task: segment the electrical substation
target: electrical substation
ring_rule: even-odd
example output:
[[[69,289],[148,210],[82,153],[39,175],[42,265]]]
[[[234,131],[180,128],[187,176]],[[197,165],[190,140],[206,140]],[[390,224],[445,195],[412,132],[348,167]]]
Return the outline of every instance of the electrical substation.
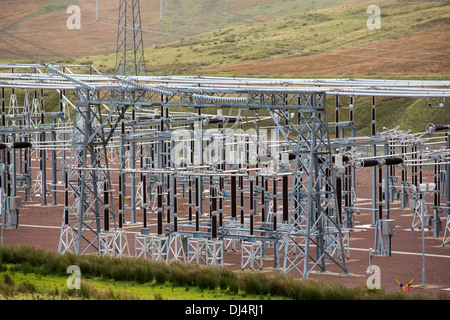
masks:
[[[60,215],[53,218],[61,221],[58,252],[79,254],[94,253],[110,256],[133,256],[137,258],[221,266],[226,265],[225,252],[238,255],[241,269],[273,269],[307,279],[312,271],[325,272],[331,270],[343,274],[352,273],[346,262],[349,258],[349,243],[356,230],[353,219],[362,212],[369,215],[374,233],[372,251],[374,255],[389,257],[392,253],[391,246],[396,239],[396,219],[390,213],[392,204],[412,211],[410,230],[423,230],[426,225],[436,238],[442,238],[442,249],[450,244],[450,123],[429,124],[420,132],[413,133],[406,128],[384,128],[376,113],[381,98],[434,99],[444,119],[449,110],[444,100],[450,98],[450,81],[358,79],[290,79],[193,76],[146,76],[139,14],[139,1],[121,1],[115,75],[102,74],[93,66],[51,64],[41,61],[31,64],[0,64],[1,111],[0,146],[1,150],[2,242],[4,229],[20,228],[19,211],[26,201],[40,199],[42,205],[62,205]],[[360,99],[371,99],[370,135],[356,137],[354,112]],[[362,168],[371,172],[365,182],[371,189],[371,198],[360,201],[355,180]],[[50,92],[59,96],[59,112],[46,112],[45,94]],[[425,184],[421,177],[424,170],[433,170],[433,181]],[[327,105],[334,103],[334,122],[327,120]],[[433,199],[425,202],[425,195]]]

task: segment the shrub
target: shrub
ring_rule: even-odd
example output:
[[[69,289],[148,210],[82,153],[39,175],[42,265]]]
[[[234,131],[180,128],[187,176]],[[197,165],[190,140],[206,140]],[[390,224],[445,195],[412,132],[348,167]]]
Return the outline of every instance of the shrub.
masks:
[[[192,270],[187,266],[182,264],[178,262],[175,262],[170,264],[170,281],[173,285],[178,286],[189,286],[193,285],[196,272]]]
[[[221,268],[219,276],[220,276],[219,281],[219,288],[222,290],[228,290],[232,293],[237,294],[239,291],[239,279],[236,273],[224,268]]]
[[[14,286],[15,284],[13,280],[9,274],[10,273],[4,273],[3,277],[3,281],[4,283],[9,285]]]
[[[241,289],[243,291],[250,294],[265,295],[269,293],[269,289],[267,276],[263,273],[258,272],[254,273],[243,272],[240,277]]]
[[[23,283],[19,283],[15,288],[17,292],[22,293],[30,293],[32,294],[36,292],[36,286],[32,283],[27,282]]]
[[[0,294],[7,298],[12,297],[14,296],[14,292],[15,290],[14,286],[3,282],[0,282]]]
[[[210,267],[204,267],[199,269],[199,271],[196,275],[196,285],[201,289],[208,289],[212,290],[216,289],[219,285],[219,278],[216,273],[216,270]]]

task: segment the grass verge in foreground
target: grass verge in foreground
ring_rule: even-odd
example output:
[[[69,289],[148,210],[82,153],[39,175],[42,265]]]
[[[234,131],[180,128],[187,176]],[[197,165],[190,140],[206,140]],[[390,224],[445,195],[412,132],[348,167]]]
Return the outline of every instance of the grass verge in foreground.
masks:
[[[234,272],[224,268],[217,268],[177,263],[168,263],[137,259],[130,257],[114,258],[95,255],[86,255],[60,254],[26,246],[2,246],[0,250],[0,296],[5,299],[16,299],[36,298],[73,299],[167,299],[171,300],[182,299],[191,300],[200,299],[205,300],[224,299],[228,300],[239,299],[279,299],[312,300],[378,300],[411,299],[447,299],[445,295],[433,297],[417,295],[402,295],[398,293],[388,293],[383,290],[370,290],[364,286],[349,288],[339,284],[315,280],[297,280],[284,274],[270,275],[259,272]],[[67,268],[72,265],[79,266],[81,274],[81,289],[68,290],[66,284],[68,277]]]

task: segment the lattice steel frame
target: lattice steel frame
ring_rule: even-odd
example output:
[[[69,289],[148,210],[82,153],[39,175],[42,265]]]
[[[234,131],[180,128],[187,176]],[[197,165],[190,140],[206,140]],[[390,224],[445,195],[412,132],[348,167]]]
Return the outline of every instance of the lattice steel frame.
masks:
[[[343,240],[343,236],[339,227],[340,223],[336,208],[336,193],[333,183],[332,175],[333,169],[331,148],[326,113],[325,93],[305,93],[297,97],[298,111],[297,125],[293,123],[289,111],[281,109],[275,110],[270,108],[270,114],[295,156],[295,164],[290,205],[290,210],[285,248],[283,272],[287,273],[295,269],[301,274],[303,278],[308,278],[309,273],[318,265],[321,271],[326,271],[327,263],[337,265],[344,273],[348,272],[345,263]],[[315,256],[312,251],[313,245],[315,249]],[[286,100],[290,99],[286,95]]]
[[[104,201],[104,188],[110,188],[110,176],[108,170],[108,160],[106,147],[128,106],[116,105],[111,108],[107,116],[103,120],[101,105],[97,101],[98,92],[78,87],[75,91],[77,98],[76,109],[72,137],[70,158],[67,169],[66,197],[61,234],[58,249],[59,253],[72,252],[79,255],[84,253],[93,246],[98,252],[99,235],[102,230],[102,213],[107,208],[108,220],[104,226],[105,231],[109,231],[109,222],[116,228],[116,222],[113,205],[113,194],[109,193],[109,201]]]
[[[142,32],[139,0],[120,0],[119,9],[117,44],[115,73],[116,75],[135,76],[146,75]]]

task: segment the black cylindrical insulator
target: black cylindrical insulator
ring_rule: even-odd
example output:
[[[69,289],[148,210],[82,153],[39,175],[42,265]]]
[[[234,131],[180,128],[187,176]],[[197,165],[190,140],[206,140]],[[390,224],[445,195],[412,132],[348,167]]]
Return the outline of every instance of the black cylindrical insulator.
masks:
[[[195,230],[198,231],[199,231],[199,219],[200,219],[198,210],[196,210],[195,215]]]
[[[250,193],[249,191],[250,199],[250,210],[253,211],[254,209],[254,187],[253,185],[254,183],[252,179],[250,182]]]
[[[217,237],[217,216],[215,215],[214,214],[211,218],[211,227],[212,225],[211,235],[212,239],[216,239]]]
[[[287,222],[288,220],[288,214],[289,210],[288,205],[288,176],[286,175],[284,176],[283,177],[283,186],[282,184],[283,192],[283,222]]]
[[[236,218],[237,214],[236,210],[237,205],[236,200],[237,200],[236,195],[236,177],[237,176],[233,175],[231,177],[231,216],[232,218]]]
[[[385,161],[385,165],[395,165],[403,163],[403,158],[386,158]]]
[[[342,178],[338,177],[336,177],[336,192],[337,202],[336,200],[337,206],[339,223],[340,222],[342,221]]]
[[[437,189],[438,183],[438,165],[434,165],[434,183]],[[438,192],[433,192],[433,197],[434,207],[435,209],[438,205]]]
[[[252,213],[250,216],[250,235],[253,235],[254,233],[254,216]]]
[[[12,148],[18,149],[25,148],[31,148],[32,146],[33,145],[29,142],[15,142],[12,144]]]
[[[158,235],[162,235],[163,231],[163,208],[162,202],[163,204],[162,186],[160,185],[159,185],[157,191],[158,189],[157,202],[157,215],[158,213],[157,220],[157,233]]]
[[[435,125],[434,127],[434,131],[439,131],[443,130],[450,129],[450,125]]]
[[[379,161],[375,159],[365,159],[361,162],[363,162],[363,167],[368,167],[377,166],[379,163]]]
[[[222,227],[223,223],[223,197],[221,194],[219,197],[219,226]],[[224,181],[223,177],[220,177],[219,180],[220,189],[223,193],[224,189]]]
[[[199,207],[199,199],[201,192],[199,189],[199,179],[197,176],[195,179],[195,206],[198,207]]]
[[[69,183],[68,178],[68,174],[66,170],[65,175],[65,190],[64,207],[65,205],[64,214],[64,224],[67,225],[69,224],[68,209],[69,205],[68,198],[69,198],[68,193],[68,187]]]
[[[213,187],[212,187],[210,192],[211,194],[211,202],[212,214],[215,214],[217,211],[217,206],[216,189]]]
[[[7,145],[3,143],[0,143],[0,150],[8,148],[7,147]]]

